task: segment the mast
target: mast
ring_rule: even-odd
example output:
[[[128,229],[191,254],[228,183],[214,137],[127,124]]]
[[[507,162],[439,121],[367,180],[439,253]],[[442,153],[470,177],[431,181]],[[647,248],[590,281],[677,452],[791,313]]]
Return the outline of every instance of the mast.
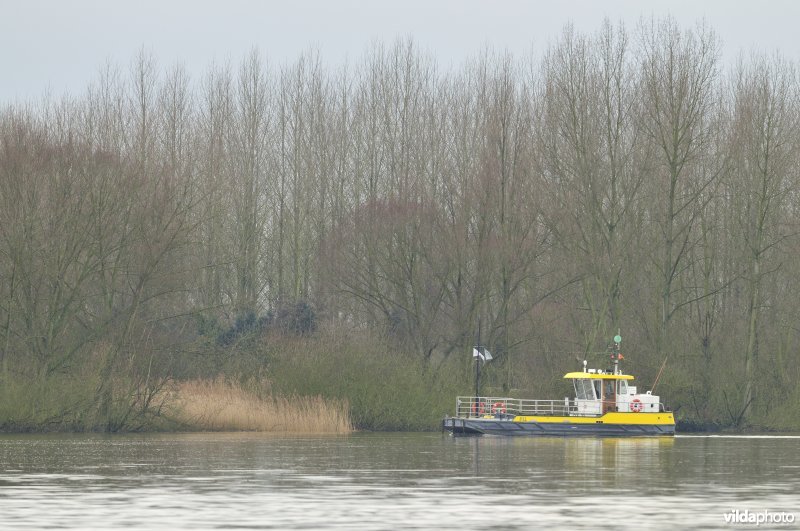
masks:
[[[620,374],[619,368],[620,350],[620,344],[622,339],[619,333],[613,338],[614,344],[612,348],[612,354],[611,356],[614,362],[614,366],[613,373],[615,375]]]

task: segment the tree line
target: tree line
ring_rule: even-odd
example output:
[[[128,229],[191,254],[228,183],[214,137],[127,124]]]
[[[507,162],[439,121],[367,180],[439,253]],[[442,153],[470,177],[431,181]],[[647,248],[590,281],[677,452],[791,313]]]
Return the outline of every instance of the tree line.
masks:
[[[647,384],[664,364],[662,390],[687,418],[722,424],[799,425],[800,419],[785,408],[800,401],[798,350],[800,343],[798,238],[800,109],[796,63],[778,54],[748,53],[731,65],[723,64],[719,39],[706,24],[682,28],[672,19],[652,19],[631,29],[605,21],[596,32],[582,33],[569,26],[542,53],[524,57],[488,50],[449,70],[410,40],[374,45],[355,63],[329,68],[312,49],[290,64],[273,65],[255,50],[237,64],[214,65],[196,80],[180,65],[162,69],[152,55],[142,52],[127,69],[107,64],[83,95],[9,103],[0,112],[0,350],[3,382],[22,381],[45,390],[53,377],[81,378],[92,383],[91,401],[100,418],[150,407],[156,383],[185,371],[192,358],[173,356],[207,339],[222,351],[244,331],[282,322],[283,332],[324,334],[336,329],[377,332],[433,367],[455,358],[468,365],[470,348],[478,339],[493,351],[494,383],[511,393],[530,375],[551,380],[585,357],[603,365],[608,339],[621,329],[627,367]]]

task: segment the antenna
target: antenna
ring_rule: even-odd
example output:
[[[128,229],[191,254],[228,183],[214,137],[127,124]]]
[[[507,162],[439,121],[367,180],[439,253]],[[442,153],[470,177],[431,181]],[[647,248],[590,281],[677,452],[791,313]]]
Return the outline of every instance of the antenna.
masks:
[[[652,387],[650,391],[651,395],[653,393],[662,373],[667,363],[668,357],[668,355],[667,355],[657,375]]]

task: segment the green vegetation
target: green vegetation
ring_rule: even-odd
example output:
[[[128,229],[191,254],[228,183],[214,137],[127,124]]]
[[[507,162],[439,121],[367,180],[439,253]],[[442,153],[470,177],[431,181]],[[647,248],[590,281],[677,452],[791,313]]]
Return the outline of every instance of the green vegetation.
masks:
[[[126,378],[116,374],[105,380],[102,374],[102,358],[104,349],[100,348],[78,364],[71,366],[70,371],[51,374],[31,374],[11,369],[0,388],[0,427],[5,431],[107,431],[155,429],[159,430],[176,428],[175,424],[160,414],[164,401],[163,392],[168,381],[165,377],[153,378],[148,381],[139,377],[138,369],[129,370]]]
[[[496,357],[485,372],[484,389],[494,394],[561,397],[567,392],[559,376],[587,357],[592,365],[606,365],[609,339],[621,330],[626,367],[647,390],[666,361],[657,390],[688,425],[743,429],[800,429],[800,304],[794,294],[800,292],[800,85],[795,64],[781,56],[753,54],[726,69],[719,58],[719,40],[707,25],[682,28],[672,19],[644,21],[632,31],[606,22],[593,34],[581,34],[570,27],[538,56],[516,58],[488,51],[459,67],[445,71],[410,41],[373,47],[355,67],[330,70],[313,51],[277,68],[254,51],[236,67],[215,67],[194,81],[180,66],[163,70],[144,52],[125,70],[107,67],[83,95],[3,106],[0,116],[0,430],[99,430],[176,429],[182,424],[166,414],[171,390],[193,380],[234,382],[259,402],[293,395],[349,404],[351,420],[358,429],[434,429],[441,415],[452,410],[454,395],[472,393],[471,348],[477,335]]]
[[[436,429],[443,414],[452,412],[455,395],[464,391],[464,364],[456,368],[450,361],[437,367],[408,352],[400,351],[383,341],[367,336],[348,338],[341,334],[304,338],[278,335],[263,336],[241,338],[238,344],[223,348],[215,343],[197,346],[196,350],[188,350],[174,363],[189,369],[169,371],[181,374],[180,381],[164,375],[147,384],[138,378],[115,383],[116,392],[109,406],[98,400],[99,377],[87,370],[80,379],[73,376],[51,376],[38,385],[29,379],[5,386],[1,390],[0,423],[4,431],[79,431],[237,429],[298,432],[341,433],[351,421],[356,429],[418,431]],[[227,382],[221,377],[222,373],[231,375]],[[339,404],[349,404],[343,413]]]
[[[451,363],[436,367],[420,358],[398,350],[382,341],[364,339],[353,341],[342,336],[279,343],[276,347],[274,361],[270,369],[271,380],[284,392],[293,391],[303,394],[336,397],[349,400],[351,407],[351,413],[355,426],[360,429],[418,431],[437,429],[444,414],[452,414],[456,395],[463,390],[454,376],[458,371]]]

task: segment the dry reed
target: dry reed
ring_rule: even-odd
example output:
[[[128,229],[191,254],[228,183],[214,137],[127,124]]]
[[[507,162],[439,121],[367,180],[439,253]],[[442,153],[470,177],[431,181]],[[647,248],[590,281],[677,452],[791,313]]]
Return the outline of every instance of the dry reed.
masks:
[[[196,380],[177,383],[172,393],[168,413],[180,423],[195,429],[214,431],[253,431],[316,434],[328,433],[341,434],[353,431],[347,401],[311,396],[290,397],[274,396],[263,399],[257,395],[242,388],[239,384],[220,378],[214,381]]]

